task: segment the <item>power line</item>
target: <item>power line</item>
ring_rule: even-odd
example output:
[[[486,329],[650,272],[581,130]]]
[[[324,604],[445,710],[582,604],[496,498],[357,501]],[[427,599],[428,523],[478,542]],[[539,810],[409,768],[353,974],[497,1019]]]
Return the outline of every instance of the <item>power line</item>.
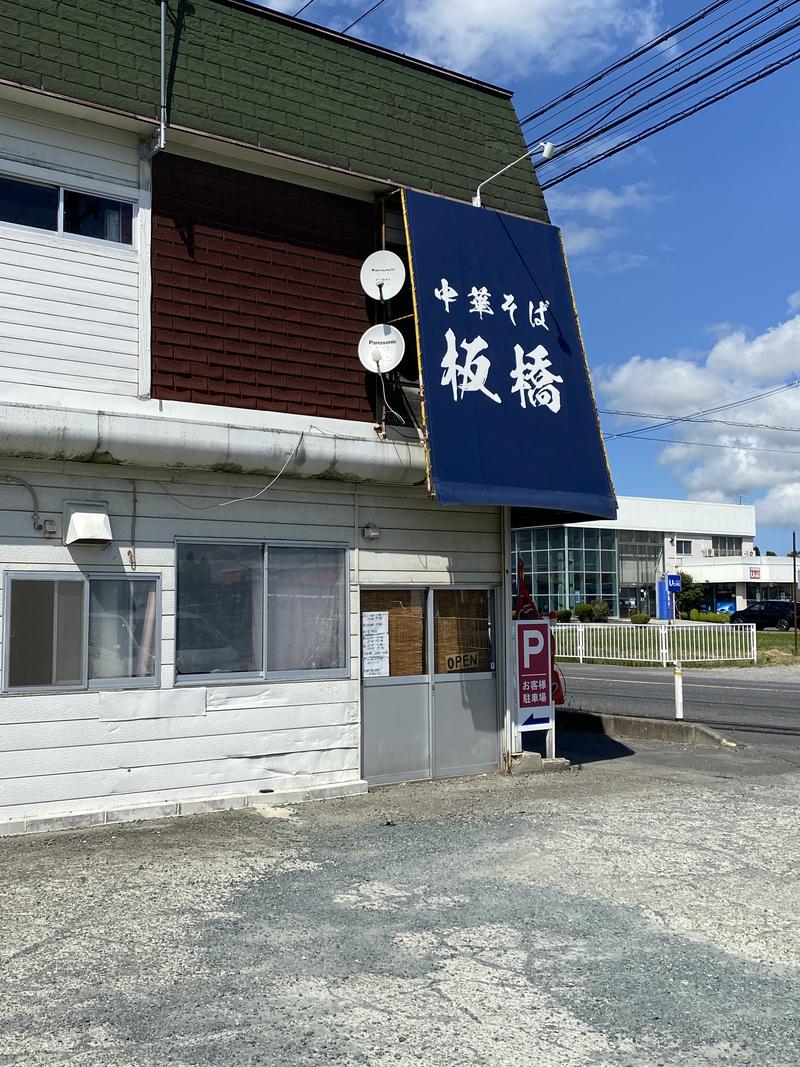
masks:
[[[772,56],[781,56],[786,54],[786,50],[794,48],[800,41],[800,32],[795,32],[756,58],[750,58],[734,71],[728,71],[710,80],[703,88],[686,94],[681,103],[687,104],[691,101],[699,98],[706,99],[703,94],[717,85],[734,86],[738,84],[737,79]],[[634,135],[642,131],[646,132],[651,128],[648,124],[661,115],[674,115],[673,104],[665,104],[656,108],[652,113],[642,117],[622,133],[619,140],[611,139],[611,146],[620,144],[625,136],[635,141]],[[576,158],[581,162],[597,159],[591,152],[597,152],[597,147],[589,149],[586,153],[578,152]],[[685,112],[687,116],[693,114],[693,109],[688,108]],[[558,184],[554,177],[547,184]]]
[[[796,4],[799,0],[786,0],[782,3],[775,4],[775,0],[770,0],[738,22],[738,28],[728,26],[699,42],[690,49],[619,89],[603,100],[594,104],[556,126],[549,128],[547,134],[534,139],[534,143],[540,139],[555,141],[558,134],[612,101],[617,101],[581,133],[586,133],[600,125],[603,121],[633,98],[665,80],[678,74],[681,70],[690,67],[739,38],[744,36]],[[740,58],[748,53],[742,51]]]
[[[669,444],[674,444],[690,446],[741,451],[787,455],[800,455],[800,450],[780,449],[752,446],[748,444],[730,445],[713,442],[686,441],[678,439],[647,436],[636,439],[641,440]],[[613,436],[605,440],[614,440]]]
[[[549,181],[542,183],[541,188],[546,190],[602,161],[609,158],[689,117],[782,69],[800,58],[800,50],[796,50],[786,57],[768,65],[749,77],[736,82],[727,88],[705,98],[692,107],[679,112],[665,120],[645,129],[640,133],[621,142],[558,175]]]
[[[297,17],[311,5],[316,0],[307,0],[307,2],[305,3],[295,12],[293,17]]]
[[[694,425],[721,425],[746,430],[752,429],[785,432],[800,433],[800,427],[783,426],[767,423],[745,423],[735,420],[729,420],[699,417],[689,417],[679,419]],[[666,422],[673,422],[675,417],[662,415],[656,413],[628,411],[611,409],[598,409],[598,413],[620,417],[628,417],[657,419]]]
[[[618,128],[639,115],[697,85],[701,82],[796,29],[800,26],[800,17],[789,20],[778,28],[763,36],[737,52],[674,86],[619,118],[615,119],[599,129],[585,131],[576,135],[562,146],[556,158],[583,146],[591,141],[603,136]],[[541,166],[547,165],[546,160]]]
[[[606,92],[608,87],[625,79],[628,75],[647,66],[653,62],[653,57],[649,56],[633,66],[630,71],[624,71],[609,79],[606,85],[600,84],[590,92],[583,94],[585,101],[601,93]],[[686,34],[679,43],[683,44],[698,34],[704,32],[706,28],[719,22],[726,18],[728,14],[721,14]],[[579,100],[574,102],[569,102],[552,113],[550,118],[554,118],[575,106],[580,106]],[[742,0],[732,9],[731,13],[738,11],[742,8],[748,6],[751,0]],[[592,106],[596,109],[604,105],[611,97],[606,97]],[[675,59],[670,59],[662,66],[669,66]],[[734,22],[720,32],[724,32],[736,23]],[[520,125],[527,125],[526,120],[522,120]]]
[[[558,104],[575,97],[579,93],[596,84],[604,78],[625,66],[686,29],[696,24],[718,9],[731,2],[731,0],[717,0],[713,4],[660,34],[627,55],[616,61],[570,90],[525,116],[519,123],[524,126]]]
[[[637,436],[642,433],[660,429],[664,426],[684,422],[692,422],[700,417],[741,406],[761,400],[796,387],[800,384],[800,378],[757,394],[731,401],[706,409],[702,409],[684,416],[652,416],[664,420],[659,424],[649,425],[625,432],[609,435],[610,440]]]
[[[796,43],[800,42],[800,34],[794,33],[756,58],[751,58],[735,71],[728,71],[711,79],[703,88],[687,94],[683,97],[682,104],[703,96],[708,89],[727,82],[732,86],[736,81],[729,81],[732,76],[736,78],[761,63],[766,59],[792,48]],[[672,103],[657,107],[648,118],[633,124],[630,128],[625,130],[625,135],[630,135],[647,128],[648,122],[659,115],[674,113]]]
[[[378,8],[387,0],[376,0],[378,1],[340,32],[344,34],[347,33],[355,26],[374,12]]]

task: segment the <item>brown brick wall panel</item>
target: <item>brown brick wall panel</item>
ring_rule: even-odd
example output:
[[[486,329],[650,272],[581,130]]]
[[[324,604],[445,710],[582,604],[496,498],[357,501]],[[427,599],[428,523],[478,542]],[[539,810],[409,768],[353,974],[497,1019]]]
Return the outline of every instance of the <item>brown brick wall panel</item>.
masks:
[[[357,341],[370,322],[359,280],[360,263],[374,248],[375,219],[373,205],[166,154],[155,157],[153,213],[153,395],[159,398],[368,421],[372,419],[365,376],[357,358]]]

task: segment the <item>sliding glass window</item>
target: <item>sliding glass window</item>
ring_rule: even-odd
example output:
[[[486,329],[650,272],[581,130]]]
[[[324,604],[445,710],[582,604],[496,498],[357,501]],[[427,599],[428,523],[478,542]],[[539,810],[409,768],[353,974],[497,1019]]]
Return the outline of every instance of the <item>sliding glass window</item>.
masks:
[[[157,684],[159,625],[158,581],[155,577],[57,576],[40,577],[25,574],[7,576],[7,646],[5,672],[5,690],[127,687]]]
[[[348,673],[347,633],[347,557],[346,548],[316,545],[293,546],[252,543],[183,542],[177,548],[176,676],[180,679],[218,677],[245,680],[267,677]]]

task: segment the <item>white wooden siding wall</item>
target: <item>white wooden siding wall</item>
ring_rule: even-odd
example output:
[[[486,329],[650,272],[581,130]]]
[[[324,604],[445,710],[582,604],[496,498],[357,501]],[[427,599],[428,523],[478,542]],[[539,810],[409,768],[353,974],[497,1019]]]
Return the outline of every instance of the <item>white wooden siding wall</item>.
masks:
[[[0,696],[0,820],[205,797],[310,788],[358,781],[360,774],[358,572],[362,584],[496,584],[500,579],[499,513],[494,509],[438,509],[420,489],[359,489],[346,484],[281,480],[261,499],[207,511],[192,510],[255,492],[264,484],[257,479],[235,476],[104,468],[102,475],[85,465],[1,461],[0,471],[27,479],[39,493],[41,518],[55,520],[61,533],[63,500],[95,499],[108,502],[115,543],[107,549],[88,547],[73,551],[32,531],[30,494],[22,487],[0,483],[0,585],[8,570],[111,572],[128,571],[134,480],[137,492],[137,573],[162,575],[162,689]],[[176,536],[335,541],[359,550],[350,554],[351,675],[350,679],[193,687],[194,698],[173,685],[175,588],[174,540]],[[381,527],[381,538],[367,549],[356,529],[370,521]],[[0,648],[4,642],[5,620],[0,617]]]
[[[139,353],[139,252],[0,224],[0,383],[31,385],[84,392],[136,395],[138,391]],[[0,98],[0,175],[60,184],[70,188],[125,199],[137,198],[139,185],[138,141],[135,134],[20,105]]]

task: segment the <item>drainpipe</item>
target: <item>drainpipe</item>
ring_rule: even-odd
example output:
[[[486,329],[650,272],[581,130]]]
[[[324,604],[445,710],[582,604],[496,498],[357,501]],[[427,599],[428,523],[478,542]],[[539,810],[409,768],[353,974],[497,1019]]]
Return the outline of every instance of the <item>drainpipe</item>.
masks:
[[[159,126],[157,136],[154,140],[152,155],[165,148],[166,141],[167,110],[166,46],[167,34],[168,0],[161,0],[160,7],[160,88],[159,111]]]

